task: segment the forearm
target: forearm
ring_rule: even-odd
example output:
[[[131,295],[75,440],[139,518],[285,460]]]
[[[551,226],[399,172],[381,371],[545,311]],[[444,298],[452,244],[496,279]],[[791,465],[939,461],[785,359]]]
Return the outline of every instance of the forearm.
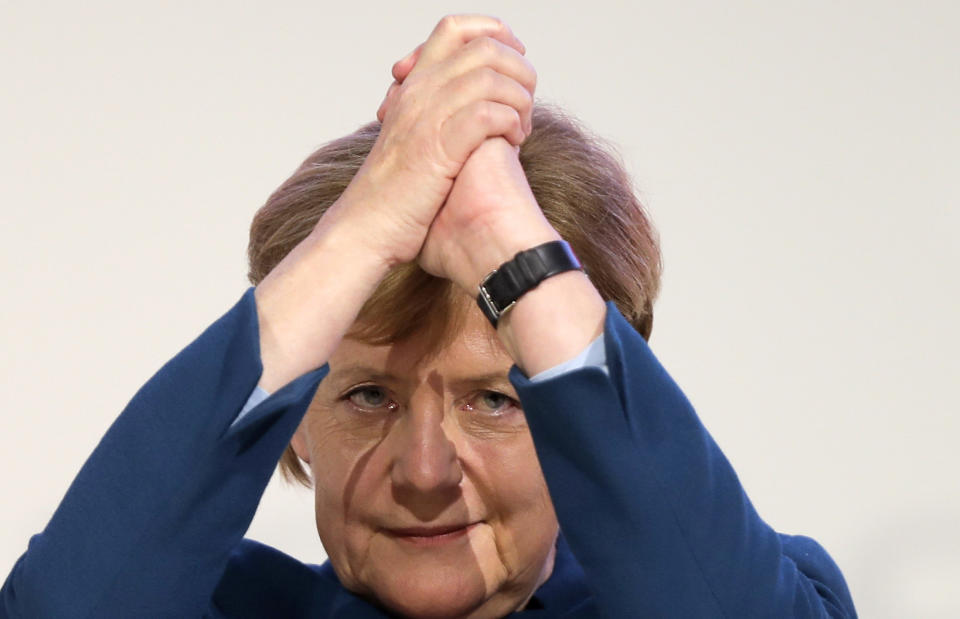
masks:
[[[328,218],[262,282],[262,288],[248,290],[241,301],[162,368],[137,393],[86,461],[44,532],[35,536],[3,586],[0,607],[10,617],[57,616],[198,616],[218,581],[229,553],[247,529],[271,475],[327,369],[325,361],[380,278],[380,263],[365,256],[344,227],[331,232],[335,218]],[[258,382],[273,395],[238,420],[244,402]]]
[[[577,271],[571,271],[550,277],[525,295],[502,317],[498,327],[498,334],[507,351],[527,376],[532,376],[575,356],[602,332],[605,309],[602,298],[584,273]]]
[[[563,533],[609,616],[848,617],[856,615],[842,576],[828,555],[812,541],[780,536],[757,515],[731,466],[699,420],[692,406],[643,341],[610,303],[604,333],[609,375],[590,367],[540,383],[532,383],[516,372],[510,374],[523,404]]]
[[[256,306],[250,289],[236,305],[170,361],[138,391],[86,461],[45,530],[31,539],[29,548],[5,581],[0,598],[1,617],[46,617],[199,616],[220,577],[230,551],[245,533],[277,462],[306,409],[327,367],[301,376],[276,393],[235,426],[230,426],[260,375]]]
[[[490,272],[515,257],[517,253],[562,238],[544,216],[516,160],[516,153],[500,139],[487,141],[472,157],[466,166],[470,175],[497,171],[505,177],[482,182],[484,186],[497,187],[495,194],[479,200],[468,192],[477,190],[469,185],[454,187],[445,209],[458,207],[463,213],[448,226],[456,232],[448,232],[435,225],[434,250],[444,255],[445,274],[467,293],[475,297],[480,283]],[[505,349],[528,377],[573,358],[602,332],[605,310],[603,299],[584,272],[570,271],[551,276],[521,296],[514,305],[501,316],[496,330]],[[489,203],[495,203],[497,208],[484,208]]]
[[[390,266],[361,235],[359,226],[347,224],[343,215],[349,207],[363,209],[362,199],[345,194],[324,216],[310,235],[300,243],[260,282],[255,291],[259,317],[260,349],[263,371],[258,386],[271,393],[295,378],[324,364],[354,321],[361,308]]]

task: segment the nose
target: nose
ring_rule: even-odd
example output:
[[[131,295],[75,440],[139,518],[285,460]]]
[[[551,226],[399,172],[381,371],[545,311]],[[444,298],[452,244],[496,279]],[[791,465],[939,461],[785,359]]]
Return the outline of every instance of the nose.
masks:
[[[455,443],[448,436],[443,427],[444,416],[441,398],[430,398],[411,402],[410,408],[394,428],[397,433],[391,469],[391,480],[395,491],[409,498],[414,498],[422,504],[424,497],[439,500],[456,493],[463,476]]]

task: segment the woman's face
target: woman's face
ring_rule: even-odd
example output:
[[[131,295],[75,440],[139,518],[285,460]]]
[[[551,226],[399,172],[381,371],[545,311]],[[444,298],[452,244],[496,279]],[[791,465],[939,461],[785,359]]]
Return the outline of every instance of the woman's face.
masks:
[[[410,616],[444,616],[499,617],[520,607],[552,571],[558,524],[525,420],[507,375],[512,362],[479,310],[473,306],[462,333],[446,348],[427,359],[423,340],[416,338],[390,346],[374,346],[345,338],[329,361],[330,368],[292,442],[299,457],[310,464],[315,486],[317,532],[341,581],[350,590],[375,599],[388,608]]]

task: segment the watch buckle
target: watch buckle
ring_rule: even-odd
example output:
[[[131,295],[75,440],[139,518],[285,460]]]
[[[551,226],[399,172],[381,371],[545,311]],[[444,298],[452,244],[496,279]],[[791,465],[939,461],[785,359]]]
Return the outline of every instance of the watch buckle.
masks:
[[[477,302],[484,314],[495,328],[501,316],[516,303],[516,299],[503,308],[498,308],[486,287],[487,282],[498,272],[495,268],[482,280],[479,286],[479,293],[477,298]]]

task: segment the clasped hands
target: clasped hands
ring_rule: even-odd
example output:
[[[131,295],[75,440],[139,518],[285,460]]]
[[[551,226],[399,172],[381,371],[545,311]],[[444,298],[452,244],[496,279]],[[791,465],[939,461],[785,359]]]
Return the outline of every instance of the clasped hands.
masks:
[[[305,238],[255,287],[263,371],[259,385],[269,392],[327,361],[384,275],[395,266],[416,261],[427,273],[450,280],[473,298],[483,277],[519,252],[560,237],[541,212],[518,159],[518,147],[531,133],[536,73],[524,56],[525,48],[504,23],[488,16],[467,15],[443,17],[425,42],[393,66],[394,81],[377,113],[382,123],[377,140],[347,187]],[[601,332],[605,307],[597,291],[581,272],[571,271],[547,279],[499,321],[497,332],[508,354],[530,375],[573,357]]]
[[[364,212],[347,218],[363,226],[370,250],[379,252],[383,261],[391,266],[416,260],[426,272],[451,280],[473,296],[482,277],[523,250],[560,237],[541,214],[518,159],[519,144],[532,132],[532,114],[536,76],[522,43],[501,20],[476,14],[443,17],[425,42],[392,66],[394,80],[376,114],[382,124],[380,134],[367,159],[344,194],[346,203],[365,204]]]

